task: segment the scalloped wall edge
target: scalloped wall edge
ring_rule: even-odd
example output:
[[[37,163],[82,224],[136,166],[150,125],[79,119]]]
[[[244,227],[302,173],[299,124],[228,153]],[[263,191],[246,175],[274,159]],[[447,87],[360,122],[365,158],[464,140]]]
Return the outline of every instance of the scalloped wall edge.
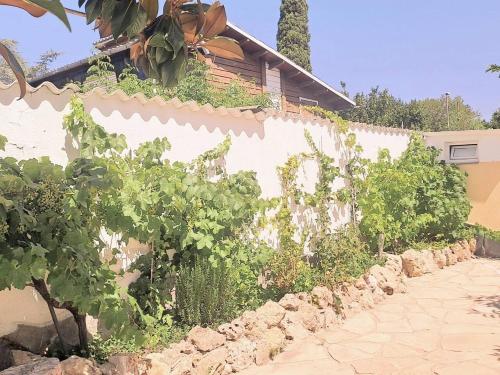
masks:
[[[186,109],[194,112],[203,111],[208,114],[214,114],[224,116],[231,116],[235,118],[243,118],[249,120],[253,119],[262,122],[271,117],[281,119],[285,121],[289,120],[294,121],[316,123],[326,125],[336,125],[332,121],[313,115],[304,116],[300,114],[293,114],[271,109],[264,110],[257,112],[246,110],[242,111],[234,108],[218,107],[214,107],[209,104],[201,105],[193,101],[184,102],[177,98],[166,100],[158,96],[147,98],[143,93],[138,93],[130,96],[121,90],[116,90],[110,93],[101,88],[95,88],[88,92],[82,93],[79,87],[74,84],[69,84],[62,88],[58,88],[52,83],[46,81],[35,87],[27,84],[27,94],[33,94],[38,93],[46,89],[50,94],[59,96],[70,92],[83,98],[87,98],[96,95],[103,100],[117,98],[123,102],[134,100],[143,105],[157,105],[161,107],[173,107],[177,109]],[[394,135],[411,134],[413,130],[387,127],[355,122],[349,122],[349,127],[370,131],[382,133],[389,133]],[[17,84],[16,82],[6,85],[0,81],[0,90],[8,90]]]

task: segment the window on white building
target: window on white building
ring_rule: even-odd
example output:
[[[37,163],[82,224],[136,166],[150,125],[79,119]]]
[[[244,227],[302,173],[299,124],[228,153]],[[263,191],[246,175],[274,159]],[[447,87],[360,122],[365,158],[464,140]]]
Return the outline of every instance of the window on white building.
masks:
[[[449,150],[450,154],[449,155],[449,160],[452,162],[461,162],[465,163],[468,162],[478,162],[478,155],[477,151],[478,145],[476,144],[456,144],[454,145],[450,145]]]

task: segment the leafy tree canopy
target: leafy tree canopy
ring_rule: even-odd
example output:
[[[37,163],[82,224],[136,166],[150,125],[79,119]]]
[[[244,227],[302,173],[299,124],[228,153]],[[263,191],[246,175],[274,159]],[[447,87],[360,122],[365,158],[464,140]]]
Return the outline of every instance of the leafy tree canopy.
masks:
[[[308,5],[306,0],[282,0],[280,11],[281,11],[278,27],[277,40],[277,45],[278,51],[308,71],[312,71],[310,52],[310,35],[308,25]]]
[[[449,128],[446,101],[446,97],[417,100],[405,102],[394,96],[386,89],[382,90],[377,87],[372,89],[368,94],[358,93],[353,97],[358,106],[340,113],[342,117],[348,120],[384,126],[427,131],[482,129],[485,125],[484,121],[480,118],[480,114],[467,105],[460,96],[449,98],[448,107],[450,122]]]
[[[499,107],[492,115],[492,117],[490,121],[487,125],[488,128],[496,129],[500,129],[500,109]]]

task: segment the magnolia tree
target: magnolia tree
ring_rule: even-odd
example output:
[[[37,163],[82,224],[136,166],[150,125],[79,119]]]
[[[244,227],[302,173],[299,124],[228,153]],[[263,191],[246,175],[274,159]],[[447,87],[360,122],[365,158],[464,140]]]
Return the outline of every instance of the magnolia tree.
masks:
[[[235,40],[218,35],[226,29],[227,19],[224,6],[217,1],[209,6],[198,1],[182,0],[166,0],[160,12],[160,0],[79,0],[78,5],[84,8],[84,12],[75,11],[64,7],[59,0],[0,0],[0,5],[19,7],[35,17],[40,17],[50,12],[61,20],[70,31],[71,27],[67,17],[67,13],[85,16],[88,24],[94,23],[101,37],[112,36],[116,39],[133,41],[130,51],[132,61],[149,76],[156,79],[166,86],[175,86],[185,73],[187,60],[190,54],[202,59],[204,54],[208,52],[218,56],[234,59],[244,59],[243,51]],[[20,85],[22,98],[26,92],[26,78],[21,65],[14,54],[5,43],[0,43],[0,53],[12,69]]]

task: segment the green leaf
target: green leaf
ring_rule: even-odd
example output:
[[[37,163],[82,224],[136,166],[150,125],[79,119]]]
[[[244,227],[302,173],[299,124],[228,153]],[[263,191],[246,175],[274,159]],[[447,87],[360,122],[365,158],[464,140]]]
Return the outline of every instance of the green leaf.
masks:
[[[12,70],[17,80],[20,87],[20,99],[24,97],[26,93],[27,88],[27,84],[23,70],[20,64],[13,53],[8,49],[6,45],[0,42],[0,56],[2,56]]]
[[[71,27],[68,20],[64,7],[59,0],[29,0],[29,2],[33,3],[46,10],[54,15],[62,21],[71,32]]]

